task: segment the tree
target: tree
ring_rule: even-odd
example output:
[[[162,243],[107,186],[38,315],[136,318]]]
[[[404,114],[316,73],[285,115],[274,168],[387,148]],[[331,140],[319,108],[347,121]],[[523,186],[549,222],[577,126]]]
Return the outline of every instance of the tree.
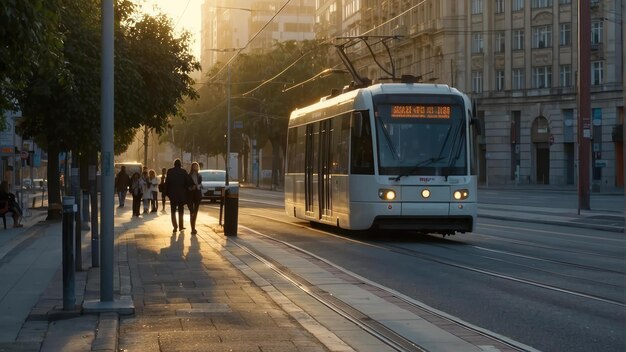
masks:
[[[0,1],[0,42],[2,46],[0,53],[0,127],[4,127],[4,119],[3,110],[18,109],[17,103],[19,95],[30,77],[39,70],[58,65],[63,59],[61,50],[63,38],[62,33],[57,30],[59,18],[59,5],[57,0],[32,0],[28,1]]]
[[[244,133],[261,145],[269,141],[272,145],[274,153],[273,173],[275,185],[280,182],[277,178],[280,173],[280,161],[284,156],[288,119],[290,114],[295,108],[305,106],[318,101],[322,97],[329,94],[332,88],[340,88],[349,82],[346,76],[334,76],[313,82],[296,89],[283,92],[284,88],[306,80],[330,67],[327,46],[318,41],[297,41],[276,43],[270,52],[262,53],[241,54],[231,64],[231,117],[233,121],[242,120],[244,127]],[[204,149],[210,155],[225,154],[225,146],[220,137],[226,133],[226,70],[221,62],[207,74],[214,79],[199,89],[200,99],[192,104],[187,104],[187,110],[191,116],[195,116],[204,121]],[[261,83],[282,72],[279,78],[261,86]],[[196,128],[196,124],[178,128]],[[189,151],[185,145],[177,145],[185,150]],[[284,69],[296,62],[289,70]]]
[[[98,150],[100,143],[100,45],[101,41],[99,0],[84,0],[79,5],[70,0],[60,0],[61,4],[59,31],[65,34],[66,39],[63,46],[64,66],[43,71],[32,77],[20,100],[24,106],[24,119],[20,129],[23,134],[31,137],[48,150],[49,157],[48,170],[50,204],[48,218],[60,218],[60,197],[57,168],[58,151],[71,150],[81,153],[91,153]],[[115,91],[115,131],[117,150],[129,144],[139,126],[147,126],[161,132],[167,127],[169,115],[178,113],[184,97],[196,98],[189,73],[199,66],[189,53],[189,35],[184,33],[180,38],[173,37],[173,25],[159,16],[156,20],[146,15],[136,20],[134,5],[128,0],[118,0],[116,4]],[[58,79],[61,71],[69,72],[68,79]]]

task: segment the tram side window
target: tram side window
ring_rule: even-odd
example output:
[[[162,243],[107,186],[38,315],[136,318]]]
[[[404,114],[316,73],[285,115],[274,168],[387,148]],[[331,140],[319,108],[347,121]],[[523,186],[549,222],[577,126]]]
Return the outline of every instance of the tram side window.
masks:
[[[288,132],[288,156],[287,173],[293,173],[304,172],[304,152],[305,138],[304,134],[305,130],[305,127],[301,126],[300,127],[290,128]]]
[[[332,128],[331,153],[331,168],[330,172],[333,174],[348,174],[349,149],[350,123],[350,114],[344,114],[332,118],[331,123]]]
[[[374,167],[372,145],[372,137],[371,128],[367,112],[355,112],[352,116],[352,138],[351,142],[352,146],[351,153],[351,174],[374,174]]]

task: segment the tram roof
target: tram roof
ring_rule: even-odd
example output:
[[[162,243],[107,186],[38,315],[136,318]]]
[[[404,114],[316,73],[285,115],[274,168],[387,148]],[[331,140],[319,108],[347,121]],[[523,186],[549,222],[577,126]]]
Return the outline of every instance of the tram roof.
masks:
[[[391,94],[444,94],[463,95],[460,91],[447,85],[443,84],[411,83],[381,83],[370,86],[353,90],[347,92],[327,99],[323,98],[321,101],[305,107],[298,108],[292,112],[291,117],[292,119],[315,111],[329,108],[333,106],[341,105],[348,102],[352,102],[359,99],[360,96],[366,95]]]

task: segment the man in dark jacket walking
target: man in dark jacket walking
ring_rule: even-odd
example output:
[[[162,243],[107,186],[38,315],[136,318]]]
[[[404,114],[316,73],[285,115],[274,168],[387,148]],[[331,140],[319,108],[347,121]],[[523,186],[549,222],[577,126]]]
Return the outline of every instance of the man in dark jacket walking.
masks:
[[[124,207],[126,195],[130,185],[130,177],[126,172],[126,168],[122,164],[120,172],[116,175],[115,182],[115,186],[118,197],[119,203],[119,207]]]
[[[170,200],[171,212],[171,219],[173,227],[173,233],[180,229],[181,231],[185,229],[183,224],[184,212],[184,205],[187,204],[187,197],[188,189],[191,185],[190,179],[186,170],[182,169],[181,160],[177,159],[174,162],[174,167],[167,170],[165,182],[165,187],[167,195]],[[178,210],[178,225],[176,218],[176,210]]]

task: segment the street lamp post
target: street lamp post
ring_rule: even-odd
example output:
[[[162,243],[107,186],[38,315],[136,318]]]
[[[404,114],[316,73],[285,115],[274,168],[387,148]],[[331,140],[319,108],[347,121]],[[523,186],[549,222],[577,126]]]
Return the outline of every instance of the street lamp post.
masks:
[[[226,167],[226,176],[225,185],[229,187],[230,169],[230,164],[231,130],[231,78],[230,61],[227,66],[227,77],[228,75],[227,84],[227,147],[225,169]]]

